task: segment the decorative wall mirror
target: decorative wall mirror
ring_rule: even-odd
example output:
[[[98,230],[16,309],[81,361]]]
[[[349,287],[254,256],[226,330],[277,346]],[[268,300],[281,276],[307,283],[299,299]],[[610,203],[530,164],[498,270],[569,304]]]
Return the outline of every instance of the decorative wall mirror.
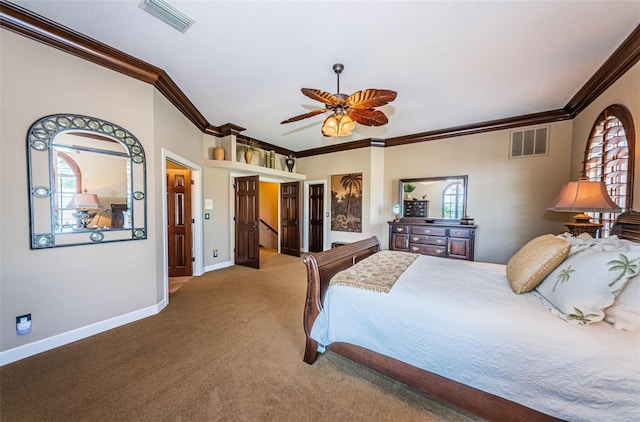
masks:
[[[143,147],[134,135],[118,125],[93,117],[71,114],[56,114],[41,118],[32,124],[27,135],[30,209],[30,238],[31,249],[41,249],[64,246],[146,239],[146,162]]]
[[[467,184],[468,175],[454,176],[403,179],[399,180],[399,194],[398,203],[400,207],[399,217],[403,219],[417,219],[432,222],[456,220],[462,219],[466,214]]]

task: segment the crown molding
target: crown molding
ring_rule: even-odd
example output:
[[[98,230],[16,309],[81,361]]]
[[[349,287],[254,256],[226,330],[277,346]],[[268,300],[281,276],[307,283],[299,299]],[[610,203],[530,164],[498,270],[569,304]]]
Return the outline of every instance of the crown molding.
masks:
[[[164,70],[150,64],[77,32],[16,5],[5,1],[0,1],[0,27],[62,51],[144,82],[153,85],[197,127],[203,131],[210,126],[204,117],[191,102]]]
[[[625,40],[567,104],[564,108],[571,114],[572,118],[576,116],[582,111],[632,67],[640,60],[640,25],[638,25]]]
[[[255,139],[238,134],[245,128],[229,123],[219,127],[211,125],[184,93],[164,70],[81,34],[57,23],[4,0],[0,0],[0,27],[139,80],[153,85],[200,130],[207,134],[219,137],[235,134],[241,140]],[[562,109],[470,124],[386,139],[366,139],[296,152],[256,139],[261,145],[282,154],[304,157],[368,147],[388,147],[493,131],[523,126],[541,124],[571,119],[583,110],[634,65],[640,60],[640,24],[621,45]]]

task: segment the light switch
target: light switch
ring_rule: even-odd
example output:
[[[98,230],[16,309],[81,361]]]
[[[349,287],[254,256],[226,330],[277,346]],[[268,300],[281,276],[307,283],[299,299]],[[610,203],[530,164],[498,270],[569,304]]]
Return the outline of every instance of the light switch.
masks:
[[[205,209],[209,210],[213,209],[213,200],[211,199],[205,199]]]

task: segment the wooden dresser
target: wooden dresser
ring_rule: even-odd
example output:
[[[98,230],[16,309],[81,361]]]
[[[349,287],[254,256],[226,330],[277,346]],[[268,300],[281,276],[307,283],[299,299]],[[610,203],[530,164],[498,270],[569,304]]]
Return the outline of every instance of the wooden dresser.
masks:
[[[427,223],[423,221],[402,220],[389,222],[389,250],[405,251],[448,258],[474,260],[474,246],[476,225],[463,225],[456,223]]]

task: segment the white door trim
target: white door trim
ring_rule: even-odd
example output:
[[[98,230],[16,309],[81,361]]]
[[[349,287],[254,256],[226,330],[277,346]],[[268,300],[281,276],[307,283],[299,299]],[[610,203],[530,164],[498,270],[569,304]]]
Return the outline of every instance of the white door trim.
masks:
[[[192,217],[194,222],[192,226],[192,247],[194,260],[192,264],[192,275],[197,276],[201,275],[205,272],[203,267],[204,253],[203,227],[202,214],[202,167],[190,161],[185,158],[162,147],[162,159],[161,163],[162,175],[162,230],[163,234],[162,241],[163,248],[164,296],[165,303],[169,304],[168,291],[168,234],[166,222],[167,221],[166,174],[167,167],[165,161],[170,160],[191,170],[191,177],[194,182],[191,191],[191,201]]]
[[[301,245],[302,252],[308,252],[309,234],[309,185],[316,184],[320,184],[324,185],[324,200],[323,223],[323,250],[328,249],[328,228],[330,227],[329,198],[330,193],[327,188],[328,183],[326,179],[321,180],[304,181],[303,196],[303,232],[302,247]]]

